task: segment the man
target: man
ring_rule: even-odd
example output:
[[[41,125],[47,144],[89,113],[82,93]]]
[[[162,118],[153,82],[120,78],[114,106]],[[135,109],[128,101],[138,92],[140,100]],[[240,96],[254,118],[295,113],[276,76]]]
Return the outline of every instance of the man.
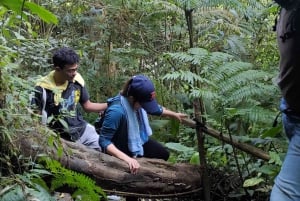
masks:
[[[280,172],[276,178],[271,194],[270,201],[293,201],[300,200],[300,120],[300,45],[300,11],[299,0],[289,0],[283,1],[277,0],[276,2],[282,6],[276,29],[280,56],[280,71],[278,79],[278,84],[281,90],[283,97],[280,106],[284,128],[289,141],[289,147],[283,164]]]
[[[37,81],[34,96],[31,103],[36,106],[38,111],[42,116],[42,122],[46,124],[64,138],[75,142],[79,142],[93,149],[101,150],[98,141],[99,137],[94,127],[83,119],[83,117],[79,110],[79,103],[86,112],[101,112],[107,108],[107,103],[94,103],[89,100],[89,95],[82,77],[78,72],[79,57],[74,50],[65,47],[56,51],[53,55],[53,64],[54,70],[50,72],[47,76],[43,77]]]

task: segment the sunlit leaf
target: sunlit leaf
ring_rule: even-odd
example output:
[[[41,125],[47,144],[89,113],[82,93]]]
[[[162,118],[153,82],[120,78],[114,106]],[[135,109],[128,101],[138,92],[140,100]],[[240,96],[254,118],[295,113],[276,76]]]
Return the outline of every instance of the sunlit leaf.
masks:
[[[263,178],[259,178],[255,177],[256,178],[251,178],[244,181],[243,187],[250,187],[255,186],[261,183],[262,182],[264,182],[264,179]]]
[[[192,164],[199,165],[200,163],[199,152],[195,152],[192,156],[190,160],[191,165]]]
[[[56,16],[52,13],[43,7],[31,2],[26,1],[23,7],[29,9],[31,13],[38,15],[41,19],[47,23],[51,23],[56,24],[58,23],[58,20]],[[22,11],[23,1],[19,0],[1,0],[0,3],[0,5],[2,5],[8,9],[13,11],[19,13]]]
[[[30,11],[34,14],[38,15],[41,19],[47,23],[51,23],[56,24],[58,23],[58,20],[56,16],[52,13],[43,7],[40,6],[34,3],[30,2],[26,2],[25,5],[26,8],[30,9]]]

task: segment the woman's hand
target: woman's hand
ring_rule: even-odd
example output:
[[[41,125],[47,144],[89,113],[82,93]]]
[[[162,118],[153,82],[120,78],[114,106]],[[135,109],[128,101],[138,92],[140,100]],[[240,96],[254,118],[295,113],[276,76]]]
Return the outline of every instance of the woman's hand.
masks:
[[[182,122],[182,119],[184,119],[188,117],[188,115],[187,114],[179,113],[175,113],[174,115],[174,119],[175,118],[180,122]]]
[[[134,158],[127,157],[129,158],[125,161],[128,163],[130,171],[132,174],[137,174],[139,167],[140,169],[140,163],[139,165],[138,161]]]
[[[130,171],[132,174],[136,174],[139,168],[140,168],[140,164],[138,162],[135,158],[132,158],[123,152],[116,148],[114,144],[111,144],[107,146],[107,153],[111,154],[111,155],[116,157],[124,161],[128,164]]]
[[[180,122],[183,122],[181,121],[189,116],[186,114],[176,112],[169,110],[165,108],[163,108],[163,112],[162,115],[165,116],[170,117],[176,119]]]

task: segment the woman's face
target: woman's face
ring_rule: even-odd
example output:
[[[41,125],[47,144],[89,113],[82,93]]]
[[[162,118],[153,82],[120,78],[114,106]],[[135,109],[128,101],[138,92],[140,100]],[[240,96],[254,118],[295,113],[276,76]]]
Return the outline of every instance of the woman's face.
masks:
[[[141,108],[141,104],[137,101],[134,101],[133,108],[136,110]]]

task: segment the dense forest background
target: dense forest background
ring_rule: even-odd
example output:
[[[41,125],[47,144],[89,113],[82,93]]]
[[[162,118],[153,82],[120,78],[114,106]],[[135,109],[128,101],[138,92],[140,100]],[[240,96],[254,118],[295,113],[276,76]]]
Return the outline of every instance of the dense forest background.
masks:
[[[51,70],[51,55],[56,48],[66,46],[71,47],[77,51],[81,58],[79,71],[85,79],[92,100],[96,102],[105,102],[107,98],[116,95],[125,81],[134,74],[145,74],[152,78],[156,85],[158,102],[171,109],[189,114],[191,118],[196,117],[208,125],[233,138],[260,148],[269,153],[271,160],[265,161],[243,152],[210,136],[204,135],[205,158],[208,166],[223,172],[222,178],[231,178],[219,185],[234,188],[223,199],[229,200],[239,200],[245,195],[256,200],[267,200],[275,177],[280,168],[287,144],[280,120],[274,124],[275,118],[278,114],[278,106],[280,95],[276,82],[279,60],[275,34],[273,30],[279,7],[270,0],[121,0],[110,1],[106,0],[34,0],[30,1],[14,0],[0,0],[0,55],[0,123],[1,134],[0,181],[0,200],[24,200],[28,199],[53,200],[52,194],[56,187],[48,188],[42,178],[53,173],[49,167],[37,163],[35,158],[24,158],[14,143],[14,136],[39,128],[38,118],[31,111],[29,105],[29,97],[37,78],[44,75]],[[182,162],[199,164],[199,147],[195,130],[167,119],[152,118],[151,123],[155,131],[155,137],[172,151],[170,162]],[[86,119],[92,123],[97,119],[97,114],[84,114]],[[235,180],[243,181],[241,185],[235,185]],[[201,107],[195,109],[195,102]],[[80,191],[81,196],[88,192]],[[94,191],[101,195],[103,191]]]

